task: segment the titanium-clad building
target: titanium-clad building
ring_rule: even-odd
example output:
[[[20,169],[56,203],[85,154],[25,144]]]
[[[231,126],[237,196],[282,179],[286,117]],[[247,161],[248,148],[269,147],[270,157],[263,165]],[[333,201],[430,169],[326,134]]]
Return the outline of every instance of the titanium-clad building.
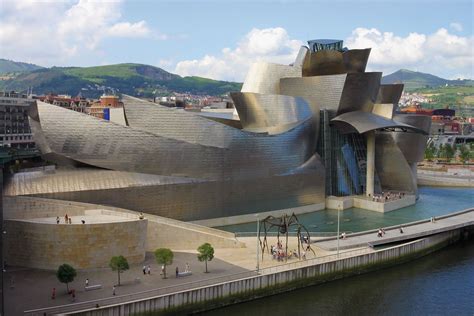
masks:
[[[5,195],[27,195],[111,205],[183,220],[196,220],[324,204],[326,195],[372,194],[384,190],[396,190],[416,193],[416,162],[422,159],[430,118],[394,114],[403,87],[399,85],[380,85],[381,72],[364,72],[371,49],[351,50],[342,47],[342,41],[316,40],[309,42],[309,47],[302,47],[294,63],[288,66],[260,62],[252,66],[240,92],[231,92],[240,120],[206,117],[176,109],[169,108],[128,96],[122,96],[127,127],[41,102],[34,104],[30,110],[30,123],[37,145],[46,159],[57,162],[60,166],[56,171],[19,173],[8,179]],[[408,150],[415,145],[416,151]]]

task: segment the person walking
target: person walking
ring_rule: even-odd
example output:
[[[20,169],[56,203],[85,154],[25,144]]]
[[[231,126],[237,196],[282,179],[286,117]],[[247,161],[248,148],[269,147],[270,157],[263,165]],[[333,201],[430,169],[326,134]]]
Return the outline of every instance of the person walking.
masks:
[[[112,289],[112,293],[114,297],[116,294],[116,286],[114,285]]]
[[[51,299],[54,300],[56,295],[56,290],[54,287],[52,290]]]
[[[146,275],[146,270],[148,268],[144,265],[142,269],[144,275]]]
[[[180,268],[176,267],[176,273],[175,271],[176,277],[177,279],[179,275],[179,269]]]
[[[86,278],[85,283],[85,284],[86,289],[89,285],[89,280],[90,279]]]
[[[60,223],[60,219],[58,215],[56,218],[56,223],[59,224]]]
[[[400,233],[401,234],[405,233],[404,232],[403,228],[404,227],[400,226],[400,231],[399,229]]]
[[[151,275],[151,267],[149,264],[147,267],[147,274],[150,275]]]

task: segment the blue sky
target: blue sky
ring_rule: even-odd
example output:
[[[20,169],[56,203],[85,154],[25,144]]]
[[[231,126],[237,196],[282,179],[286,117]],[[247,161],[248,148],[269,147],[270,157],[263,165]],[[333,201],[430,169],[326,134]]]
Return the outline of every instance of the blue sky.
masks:
[[[447,78],[473,78],[473,1],[103,1],[71,0],[60,1],[2,0],[0,10],[0,57],[48,66],[87,66],[131,62],[155,65],[183,75],[198,75],[226,80],[242,80],[250,64],[257,60],[285,63],[291,63],[299,46],[314,38],[342,38],[349,48],[373,47],[368,69],[388,73],[403,68],[427,72]]]

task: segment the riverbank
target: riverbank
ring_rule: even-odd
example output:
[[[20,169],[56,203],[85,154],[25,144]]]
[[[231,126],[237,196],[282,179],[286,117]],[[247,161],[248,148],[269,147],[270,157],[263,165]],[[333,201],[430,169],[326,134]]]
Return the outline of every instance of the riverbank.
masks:
[[[349,252],[330,257],[297,262],[286,267],[271,268],[262,270],[256,275],[207,286],[190,289],[150,298],[97,308],[91,308],[69,314],[80,315],[102,315],[107,312],[116,315],[129,315],[134,314],[151,315],[175,313],[180,312],[205,310],[231,304],[275,294],[350,276],[377,270],[416,259],[456,242],[464,235],[461,229],[456,229],[395,246],[375,251],[359,251],[355,254]]]

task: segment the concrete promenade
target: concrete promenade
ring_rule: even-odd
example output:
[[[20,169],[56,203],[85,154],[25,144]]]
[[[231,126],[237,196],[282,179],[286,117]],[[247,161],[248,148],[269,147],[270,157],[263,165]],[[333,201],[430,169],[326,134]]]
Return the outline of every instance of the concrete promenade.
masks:
[[[384,228],[386,233],[382,238],[377,236],[377,229],[353,234],[348,234],[346,239],[339,239],[339,249],[347,249],[359,247],[380,245],[418,238],[463,227],[474,225],[474,209],[470,209],[442,216],[436,217],[436,221],[433,224],[429,219],[408,223],[402,225],[404,233],[400,233],[400,225]],[[337,237],[332,237],[315,241],[315,245],[323,249],[333,251],[337,249]]]
[[[255,240],[248,239],[247,254],[241,253],[239,248],[227,253],[225,259],[218,255],[215,260],[219,257],[228,262],[220,261],[219,267],[212,262],[212,275],[203,276],[202,272],[189,278],[184,282],[176,283],[174,278],[164,283],[157,274],[146,282],[148,277],[144,277],[138,284],[129,283],[124,287],[119,288],[120,292],[119,296],[111,297],[110,289],[116,277],[110,273],[104,281],[105,290],[79,293],[76,304],[39,310],[27,314],[36,315],[64,313],[76,310],[94,310],[94,315],[100,315],[108,309],[117,309],[117,315],[129,315],[152,308],[167,308],[176,307],[186,303],[195,303],[229,295],[242,293],[300,279],[306,279],[305,274],[311,270],[311,276],[315,278],[341,270],[389,260],[396,260],[400,255],[416,253],[460,235],[460,227],[474,226],[474,208],[440,217],[435,224],[427,220],[404,224],[404,234],[400,234],[397,226],[392,229],[386,228],[387,234],[382,238],[376,237],[376,230],[349,235],[349,239],[341,240],[341,253],[337,256],[333,250],[321,249],[323,244],[332,249],[331,243],[338,242],[333,238],[318,239],[313,245],[316,251],[316,256],[311,256],[306,260],[292,260],[285,263],[267,259],[260,263],[263,268],[258,275],[251,267],[255,261],[255,249],[251,250]],[[401,241],[408,239],[417,239],[406,244],[377,251],[367,246],[369,241],[381,243]],[[196,263],[195,255],[187,254],[176,264],[183,266],[185,258],[191,262],[192,270],[196,271],[195,267],[202,267],[202,263]],[[40,301],[52,303],[47,292],[43,288]],[[140,274],[140,266],[136,266],[131,274],[136,276]],[[47,287],[58,286],[57,281]],[[244,260],[235,260],[237,256]],[[81,275],[79,279],[84,279],[85,275]],[[49,276],[51,282],[55,276]],[[296,240],[289,240],[292,245]],[[101,307],[96,309],[96,303]],[[158,269],[155,265],[153,271]],[[128,312],[123,312],[125,307]]]

